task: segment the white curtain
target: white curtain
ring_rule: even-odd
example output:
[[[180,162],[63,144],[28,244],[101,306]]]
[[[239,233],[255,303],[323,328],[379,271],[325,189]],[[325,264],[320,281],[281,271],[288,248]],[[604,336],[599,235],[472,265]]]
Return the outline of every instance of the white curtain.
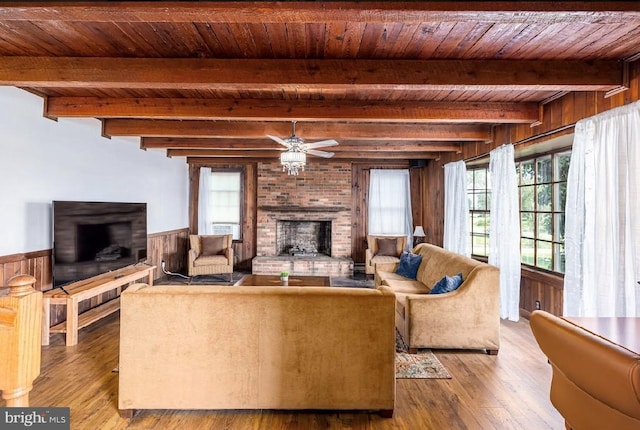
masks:
[[[579,121],[576,125],[567,185],[565,237],[566,264],[565,269],[563,312],[564,316],[607,317],[640,317],[640,294],[638,282],[640,278],[640,196],[638,189],[640,182],[640,101]]]
[[[206,167],[201,167],[200,172],[198,198],[198,234],[202,235],[207,234],[213,234],[213,225],[210,221],[211,217],[210,211],[211,211],[210,197],[211,195],[210,191],[211,185],[211,169]]]
[[[445,186],[444,231],[444,248],[451,251],[470,257],[471,253],[469,242],[469,210],[467,190],[466,166],[464,161],[459,161],[445,164]]]
[[[518,188],[513,145],[504,145],[490,152],[490,166],[489,171],[492,183],[490,217],[490,238],[489,263],[496,266],[500,269],[500,290],[501,318],[507,318],[512,321],[519,321],[520,279],[521,271],[520,248],[520,222]]]
[[[377,234],[386,235],[408,235],[407,247],[409,248],[412,243],[413,226],[411,204],[409,171],[405,169],[371,169],[370,174],[368,220],[368,234],[373,235]]]

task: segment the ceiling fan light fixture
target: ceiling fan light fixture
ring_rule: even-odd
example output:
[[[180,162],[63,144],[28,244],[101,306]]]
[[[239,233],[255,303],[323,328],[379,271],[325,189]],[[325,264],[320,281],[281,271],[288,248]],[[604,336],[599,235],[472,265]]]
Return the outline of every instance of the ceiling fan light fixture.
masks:
[[[292,175],[297,176],[299,173],[299,171],[303,171],[306,164],[306,154],[303,152],[292,150],[291,149],[281,153],[280,158],[281,163],[283,171],[287,171],[288,175]]]

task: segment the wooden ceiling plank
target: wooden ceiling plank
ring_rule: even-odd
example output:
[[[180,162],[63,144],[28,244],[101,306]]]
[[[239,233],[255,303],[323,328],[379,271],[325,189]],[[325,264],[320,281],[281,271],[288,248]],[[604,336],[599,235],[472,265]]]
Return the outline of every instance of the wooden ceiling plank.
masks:
[[[538,120],[538,103],[518,103],[406,102],[394,104],[387,102],[376,102],[302,101],[193,99],[159,98],[102,98],[50,97],[46,114],[58,117],[144,118],[181,119],[254,120],[305,121],[330,121],[338,118],[343,121],[428,122],[475,122],[498,123],[531,123]]]
[[[490,127],[485,125],[463,124],[361,123],[297,123],[296,128],[297,135],[305,139],[314,140],[338,137],[342,139],[373,140],[422,140],[445,141],[491,141],[492,137]],[[104,119],[103,124],[103,134],[107,136],[184,137],[253,138],[262,138],[269,134],[284,137],[291,135],[290,124],[277,122],[204,121],[149,120],[143,119]]]
[[[85,2],[81,3],[17,2],[0,6],[0,16],[8,20],[47,21],[132,22],[205,22],[251,23],[272,22],[280,23],[295,22],[329,22],[333,21],[366,22],[395,22],[416,23],[425,22],[435,18],[444,21],[470,21],[516,23],[535,20],[548,24],[570,20],[592,23],[624,22],[630,20],[640,20],[640,6],[635,2],[557,2],[544,1],[536,2],[379,2],[195,2],[191,3],[171,2],[115,2],[111,4],[103,2]],[[171,7],[171,13],[167,13],[167,7]]]
[[[27,87],[62,87],[189,89],[205,89],[281,90],[302,88],[380,90],[418,89],[483,90],[541,90],[601,91],[615,88],[621,84],[622,61],[579,61],[449,60],[359,60],[205,59],[34,57],[0,57],[0,84]]]

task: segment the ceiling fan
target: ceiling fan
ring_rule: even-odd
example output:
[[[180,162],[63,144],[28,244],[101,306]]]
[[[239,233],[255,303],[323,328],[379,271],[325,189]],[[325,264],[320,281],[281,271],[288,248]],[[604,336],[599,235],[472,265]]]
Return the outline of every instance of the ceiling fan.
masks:
[[[295,131],[296,121],[292,121],[292,135],[283,139],[279,137],[271,135],[266,136],[284,146],[291,152],[298,152],[326,158],[330,158],[336,155],[332,152],[320,151],[316,150],[316,148],[335,146],[339,144],[336,140],[331,139],[310,143],[306,143],[303,139],[296,136]]]

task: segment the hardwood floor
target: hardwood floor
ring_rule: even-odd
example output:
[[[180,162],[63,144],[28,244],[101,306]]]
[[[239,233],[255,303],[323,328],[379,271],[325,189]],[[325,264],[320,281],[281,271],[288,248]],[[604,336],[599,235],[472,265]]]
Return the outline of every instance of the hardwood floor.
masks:
[[[120,418],[117,409],[118,374],[113,371],[118,364],[119,312],[80,331],[78,346],[66,347],[62,335],[52,335],[50,346],[44,346],[42,352],[42,373],[35,382],[30,398],[32,406],[66,406],[71,408],[71,426],[72,430],[115,429],[317,429],[323,428],[360,429],[537,429],[564,429],[564,421],[549,402],[550,367],[531,335],[528,320],[522,319],[517,323],[503,322],[501,336],[502,344],[498,357],[476,352],[434,351],[453,377],[447,380],[397,380],[396,408],[393,419],[385,419],[374,413],[356,412],[309,412],[293,413],[286,411],[206,411],[158,410],[140,411],[130,420]]]

